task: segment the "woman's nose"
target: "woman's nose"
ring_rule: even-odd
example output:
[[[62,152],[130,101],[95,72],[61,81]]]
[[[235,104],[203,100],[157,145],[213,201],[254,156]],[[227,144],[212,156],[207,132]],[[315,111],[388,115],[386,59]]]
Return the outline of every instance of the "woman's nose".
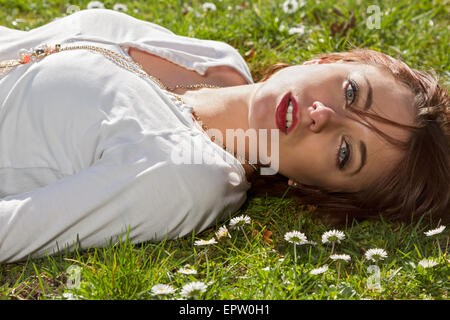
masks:
[[[317,133],[323,130],[327,126],[331,123],[336,116],[335,111],[331,108],[325,105],[319,101],[315,101],[310,108],[311,108],[309,115],[311,120],[310,127],[313,132]]]

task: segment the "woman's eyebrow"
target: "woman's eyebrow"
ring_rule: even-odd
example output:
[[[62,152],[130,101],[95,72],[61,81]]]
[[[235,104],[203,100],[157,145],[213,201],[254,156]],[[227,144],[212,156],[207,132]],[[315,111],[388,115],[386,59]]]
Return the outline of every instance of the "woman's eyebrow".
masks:
[[[366,163],[366,159],[367,151],[366,144],[362,141],[361,140],[359,146],[360,152],[361,158],[360,156],[361,161],[359,166],[355,171],[350,174],[352,176],[358,173],[363,167]]]
[[[372,86],[371,85],[367,78],[363,75],[363,77],[366,83],[367,89],[367,94],[365,102],[364,109],[365,111],[369,110],[372,104],[373,96]]]

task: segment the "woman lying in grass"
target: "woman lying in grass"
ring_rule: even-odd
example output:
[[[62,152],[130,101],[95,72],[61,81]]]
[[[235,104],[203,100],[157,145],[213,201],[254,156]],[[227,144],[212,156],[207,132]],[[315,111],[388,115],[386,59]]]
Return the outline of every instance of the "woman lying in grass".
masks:
[[[429,215],[446,219],[449,211],[449,100],[447,91],[439,86],[434,77],[412,69],[403,63],[382,53],[366,50],[327,54],[298,66],[276,64],[262,81],[254,83],[247,66],[236,50],[222,42],[181,37],[157,25],[109,10],[88,10],[79,12],[27,32],[0,27],[0,102],[0,261],[7,262],[54,253],[65,248],[101,246],[128,233],[133,242],[181,237],[194,231],[199,232],[236,212],[246,200],[247,192],[260,185],[273,191],[277,180],[292,186],[304,203],[317,205],[317,212],[330,212],[338,216],[369,217],[381,214],[398,219]],[[248,132],[250,141],[240,150],[238,138]]]

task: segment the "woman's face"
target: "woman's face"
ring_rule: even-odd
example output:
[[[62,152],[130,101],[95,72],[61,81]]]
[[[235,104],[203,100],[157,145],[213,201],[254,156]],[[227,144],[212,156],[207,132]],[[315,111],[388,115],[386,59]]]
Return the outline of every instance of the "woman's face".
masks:
[[[286,67],[258,86],[251,100],[249,116],[249,127],[256,129],[271,129],[278,128],[276,122],[276,110],[284,97],[289,94],[297,106],[296,115],[297,120],[287,134],[280,129],[279,136],[279,173],[298,182],[338,191],[359,191],[385,172],[401,159],[403,152],[389,143],[370,129],[349,117],[353,115],[348,107],[365,110],[399,123],[413,125],[414,114],[413,103],[413,95],[410,90],[400,84],[388,73],[374,66],[349,63],[330,63]],[[366,120],[391,137],[405,141],[410,136],[406,130],[369,119]]]

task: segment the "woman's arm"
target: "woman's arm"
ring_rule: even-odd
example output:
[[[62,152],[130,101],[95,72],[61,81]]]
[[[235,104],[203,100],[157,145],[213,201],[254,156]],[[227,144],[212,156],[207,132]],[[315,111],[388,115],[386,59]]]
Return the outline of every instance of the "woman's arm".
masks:
[[[182,85],[187,86],[201,83],[213,85],[221,87],[244,85],[248,84],[247,80],[234,68],[229,66],[215,66],[209,67],[204,75],[202,75],[192,70],[187,69],[166,59],[164,59],[153,54],[143,51],[133,47],[129,47],[129,54],[133,59],[135,61],[142,65],[145,71],[149,74],[159,79],[166,87],[174,87],[178,85]]]
[[[132,58],[141,63],[147,72],[165,81],[166,85],[172,86],[190,81],[183,81],[187,79],[196,83],[205,82],[222,86],[242,85],[254,82],[245,61],[236,49],[225,42],[188,37],[177,35],[163,27],[148,21],[138,19],[126,14],[107,9],[81,10],[73,15],[72,19],[77,22],[80,38],[97,39],[103,41],[110,41],[125,47],[130,47],[130,54]]]
[[[110,239],[116,240],[126,235],[127,228],[130,227],[130,238],[134,243],[154,239],[174,238],[189,233],[194,229],[198,231],[206,227],[214,221],[209,215],[216,203],[220,202],[220,190],[215,190],[207,179],[195,179],[195,170],[189,171],[189,166],[182,168],[169,162],[150,160],[145,156],[135,152],[146,145],[129,144],[114,147],[103,152],[103,157],[93,165],[74,175],[66,177],[51,184],[33,191],[6,197],[0,200],[0,262],[11,262],[23,259],[29,255],[40,256],[68,247],[72,251],[77,238],[82,249],[107,244]]]

